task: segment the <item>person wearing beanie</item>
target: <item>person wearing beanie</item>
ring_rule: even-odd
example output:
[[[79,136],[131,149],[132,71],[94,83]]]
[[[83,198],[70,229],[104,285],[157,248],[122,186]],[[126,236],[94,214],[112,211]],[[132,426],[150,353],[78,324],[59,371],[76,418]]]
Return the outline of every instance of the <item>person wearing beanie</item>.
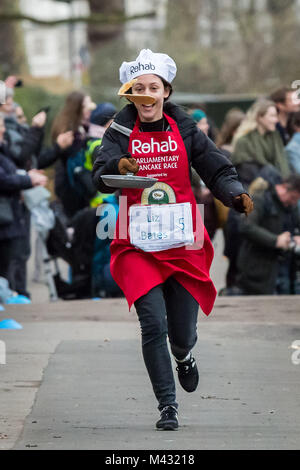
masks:
[[[92,172],[93,162],[92,158],[95,147],[101,145],[103,136],[106,130],[110,125],[116,113],[116,109],[114,105],[108,102],[104,102],[97,105],[92,112],[90,117],[90,121],[88,131],[88,137],[86,146],[85,157],[85,162],[84,167]]]
[[[191,116],[194,120],[196,124],[198,129],[199,129],[207,135],[208,135],[209,128],[209,124],[208,122],[206,113],[203,110],[199,109],[195,109],[191,114]]]
[[[195,359],[191,351],[197,341],[197,320],[199,305],[206,316],[211,312],[216,296],[216,290],[209,275],[209,271],[213,257],[213,248],[204,226],[191,186],[191,166],[195,169],[212,193],[225,204],[247,214],[253,209],[252,201],[239,181],[234,167],[203,132],[199,132],[193,119],[178,106],[168,101],[177,69],[174,60],[167,55],[144,48],[133,62],[123,62],[120,68],[120,80],[122,84],[118,94],[131,102],[115,116],[114,121],[104,134],[101,146],[95,148],[95,160],[93,168],[93,182],[101,192],[113,192],[117,189],[105,185],[101,177],[105,175],[125,175],[130,172],[137,176],[157,178],[157,182],[151,188],[139,189],[122,189],[122,196],[127,196],[127,208],[120,207],[114,238],[111,244],[111,274],[124,293],[130,309],[134,303],[141,326],[143,358],[148,372],[161,415],[155,426],[160,430],[178,430],[178,406],[170,353],[167,344],[167,335],[177,368],[179,382],[186,392],[194,392],[198,386],[199,376]],[[149,209],[154,212],[155,217],[149,217]],[[129,230],[124,231],[124,219]],[[168,220],[174,220],[168,227]]]
[[[105,102],[97,105],[91,113],[84,153],[83,166],[78,168],[77,169],[77,184],[81,184],[84,193],[92,196],[89,202],[90,207],[96,208],[101,204],[102,204],[108,195],[103,194],[98,191],[95,195],[93,190],[94,186],[92,180],[91,174],[93,167],[93,153],[95,148],[101,145],[104,133],[111,123],[116,112],[116,107],[111,103]]]
[[[112,103],[106,102],[97,105],[95,109],[93,110],[91,115],[90,122],[97,124],[101,126],[105,126],[106,125],[108,121],[112,120],[115,114],[116,114],[116,109],[115,107]]]

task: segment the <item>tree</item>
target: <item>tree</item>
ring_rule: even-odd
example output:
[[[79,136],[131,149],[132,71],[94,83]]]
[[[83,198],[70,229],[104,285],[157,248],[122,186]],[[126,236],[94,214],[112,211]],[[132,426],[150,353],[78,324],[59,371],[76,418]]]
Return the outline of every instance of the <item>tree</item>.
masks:
[[[22,68],[25,68],[26,64],[24,49],[23,45],[20,25],[10,22],[3,23],[0,28],[0,73],[2,78],[12,74],[18,74]],[[0,0],[0,11],[5,11],[10,12],[16,10],[18,3],[16,0]]]
[[[267,0],[267,9],[271,15],[276,15],[280,14],[284,12],[295,4],[295,0]]]
[[[296,12],[295,10],[297,6],[295,0],[268,0],[267,5],[267,9],[270,14],[272,27],[272,53],[274,60],[273,59],[272,69],[273,75],[278,78],[278,83],[290,84],[294,80],[298,78],[300,72],[297,58],[299,57],[299,25]]]
[[[101,25],[113,24],[111,25],[120,24],[135,19],[147,17],[154,17],[156,12],[151,12],[144,14],[130,16],[126,16],[123,12],[106,13],[94,13],[93,15],[85,16],[78,16],[70,18],[59,19],[51,20],[46,20],[37,18],[33,16],[26,15],[21,13],[15,8],[6,8],[0,12],[0,22],[10,22],[17,21],[17,22],[25,20],[36,24],[50,26],[54,26],[62,24],[71,23],[75,23],[84,22],[88,24],[103,24]],[[15,1],[13,2],[8,2],[12,7],[16,3]],[[65,2],[71,4],[72,0]],[[60,1],[62,0],[55,0]]]
[[[89,38],[90,43],[93,45],[97,43],[109,40],[117,35],[121,32],[123,28],[123,24],[108,24],[102,25],[100,29],[97,25],[89,24],[88,32]],[[114,14],[125,16],[124,0],[103,0],[100,2],[97,0],[88,0],[89,2],[91,12],[91,16],[99,14],[107,15]]]

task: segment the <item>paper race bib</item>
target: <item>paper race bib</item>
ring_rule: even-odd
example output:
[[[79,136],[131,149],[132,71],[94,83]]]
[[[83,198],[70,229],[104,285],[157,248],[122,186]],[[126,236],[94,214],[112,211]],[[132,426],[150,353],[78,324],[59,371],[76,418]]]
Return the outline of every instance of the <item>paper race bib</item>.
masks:
[[[192,245],[194,241],[193,228],[193,224],[191,208],[191,203],[186,203],[163,204],[143,205],[131,205],[129,213],[129,232],[131,244],[147,252],[168,250],[166,249],[175,248],[187,245]]]

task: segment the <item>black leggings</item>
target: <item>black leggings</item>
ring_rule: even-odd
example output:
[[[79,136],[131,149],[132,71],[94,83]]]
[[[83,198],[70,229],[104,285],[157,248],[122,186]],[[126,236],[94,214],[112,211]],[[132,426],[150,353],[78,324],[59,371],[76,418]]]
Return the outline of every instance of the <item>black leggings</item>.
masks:
[[[168,350],[166,337],[168,333],[172,353],[176,358],[180,360],[184,358],[194,346],[197,340],[197,322],[199,305],[190,293],[178,282],[174,278],[170,277],[165,283],[159,285],[150,290],[147,294],[139,298],[135,303],[136,310],[140,321],[142,334],[142,350],[145,363],[153,388],[156,397],[159,403],[159,411],[166,405],[171,405],[177,407],[175,385],[170,355]]]

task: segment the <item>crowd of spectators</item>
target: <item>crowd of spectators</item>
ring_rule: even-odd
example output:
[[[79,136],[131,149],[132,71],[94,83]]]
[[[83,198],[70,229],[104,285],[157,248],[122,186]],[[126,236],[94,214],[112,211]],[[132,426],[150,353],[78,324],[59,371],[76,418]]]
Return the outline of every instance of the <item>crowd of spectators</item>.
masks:
[[[0,105],[0,279],[6,279],[13,293],[30,299],[27,276],[27,263],[31,253],[31,236],[32,214],[27,195],[32,188],[45,187],[49,181],[44,170],[53,165],[55,169],[55,201],[49,205],[54,215],[54,225],[43,240],[51,256],[64,258],[70,266],[70,279],[65,283],[57,273],[55,279],[57,291],[62,298],[121,296],[121,292],[111,277],[109,266],[110,258],[109,241],[99,240],[96,235],[96,226],[105,210],[105,203],[109,201],[118,211],[118,193],[107,195],[98,192],[92,182],[93,153],[100,144],[105,131],[112,121],[117,109],[110,103],[95,104],[89,95],[76,90],[68,95],[62,108],[52,123],[50,147],[44,145],[45,127],[47,123],[47,109],[39,111],[29,124],[22,108],[14,99],[15,76],[6,80],[7,90],[6,102]],[[198,128],[212,139],[236,168],[240,179],[254,201],[254,211],[247,217],[225,206],[210,193],[196,173],[191,168],[191,180],[197,202],[205,205],[205,226],[212,240],[218,228],[223,230],[225,247],[224,254],[229,260],[225,286],[219,295],[300,294],[300,219],[299,215],[300,185],[300,103],[293,88],[282,87],[267,97],[259,99],[245,112],[238,108],[229,110],[219,131],[202,106],[188,110]],[[41,253],[36,260],[36,264],[41,263]],[[33,192],[34,198],[41,193]],[[36,282],[41,274],[36,274]]]

